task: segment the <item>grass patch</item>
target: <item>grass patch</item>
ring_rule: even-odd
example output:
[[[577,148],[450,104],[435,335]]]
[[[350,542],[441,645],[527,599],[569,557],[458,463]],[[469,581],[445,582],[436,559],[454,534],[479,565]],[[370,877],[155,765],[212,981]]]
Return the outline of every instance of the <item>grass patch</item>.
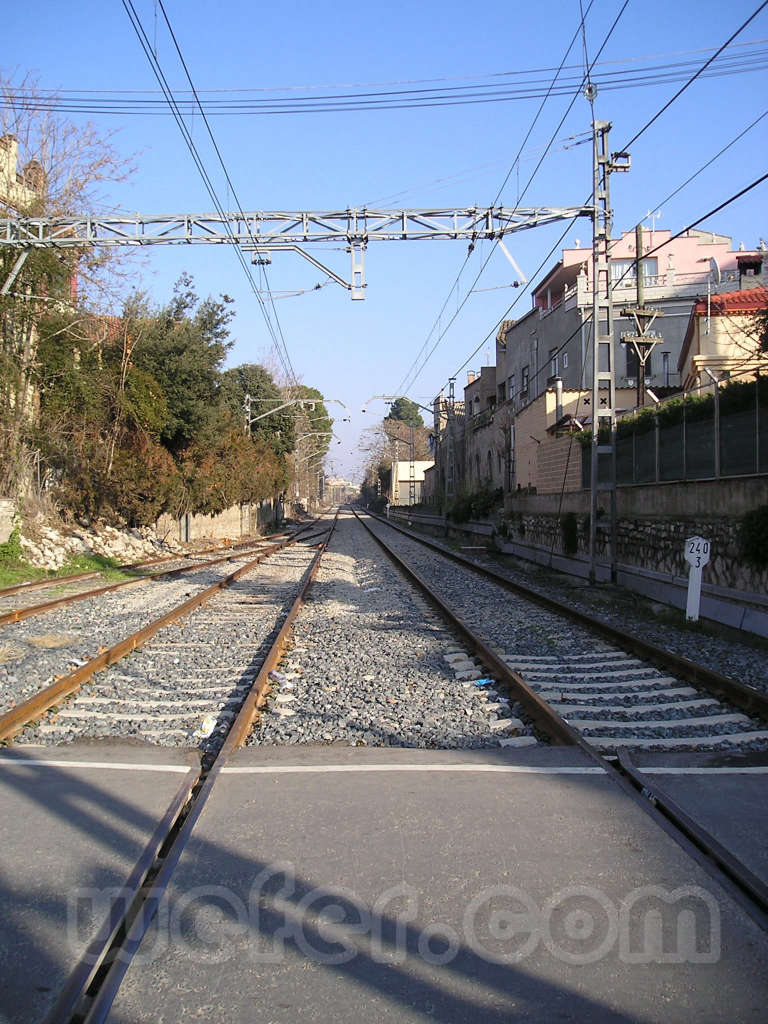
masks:
[[[18,531],[14,531],[9,541],[0,546],[0,588],[12,586],[27,582],[32,582],[89,572],[98,572],[103,580],[112,582],[134,578],[135,573],[121,570],[117,561],[111,557],[94,554],[80,554],[72,557],[57,570],[49,570],[33,566],[24,559],[19,539]]]
[[[132,578],[134,573],[121,570],[116,559],[111,557],[93,554],[79,554],[69,559],[61,568],[49,575],[55,577],[95,571],[99,572],[105,580],[119,580]]]

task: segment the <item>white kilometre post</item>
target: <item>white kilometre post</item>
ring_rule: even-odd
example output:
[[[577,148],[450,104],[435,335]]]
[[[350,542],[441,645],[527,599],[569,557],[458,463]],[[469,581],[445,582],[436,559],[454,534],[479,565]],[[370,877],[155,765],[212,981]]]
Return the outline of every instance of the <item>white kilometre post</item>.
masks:
[[[689,576],[687,596],[686,615],[686,621],[698,621],[699,615],[701,591],[702,569],[710,561],[710,542],[699,536],[694,536],[686,539],[684,556],[689,565]]]

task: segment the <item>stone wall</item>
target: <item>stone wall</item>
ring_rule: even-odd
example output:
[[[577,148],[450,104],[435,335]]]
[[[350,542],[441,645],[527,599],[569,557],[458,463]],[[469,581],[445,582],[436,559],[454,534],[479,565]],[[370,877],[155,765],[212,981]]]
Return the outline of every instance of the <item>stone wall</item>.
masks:
[[[217,515],[187,515],[178,520],[164,514],[158,519],[155,529],[158,537],[187,542],[205,538],[220,539],[234,539],[259,533],[274,523],[276,510],[272,498],[257,503],[234,506]]]
[[[768,594],[768,569],[759,570],[740,561],[737,538],[739,520],[729,516],[698,516],[692,517],[659,518],[641,517],[619,517],[617,524],[617,563],[675,576],[688,576],[688,567],[684,557],[684,542],[688,536],[701,535],[711,542],[711,559],[703,574],[704,581],[719,587],[761,594]],[[539,546],[559,555],[564,553],[562,517],[552,514],[513,513],[505,522],[509,539]],[[578,539],[578,555],[587,556],[589,549],[589,522],[586,515],[577,515]],[[598,521],[597,548],[599,558],[607,556],[607,529],[603,521]]]
[[[10,499],[0,499],[0,544],[6,543],[10,537],[15,525],[16,505],[14,501]]]

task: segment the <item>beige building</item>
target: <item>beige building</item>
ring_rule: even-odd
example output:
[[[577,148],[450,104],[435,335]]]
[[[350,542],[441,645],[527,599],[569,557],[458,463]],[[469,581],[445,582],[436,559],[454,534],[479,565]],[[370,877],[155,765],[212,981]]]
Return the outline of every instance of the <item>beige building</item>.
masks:
[[[708,371],[719,380],[730,378],[746,379],[759,369],[768,370],[768,353],[760,351],[757,324],[758,315],[768,309],[768,287],[756,287],[700,299],[692,310],[678,365],[681,380],[685,391],[712,387],[713,383]]]
[[[411,483],[413,481],[413,505],[421,502],[425,472],[434,466],[434,461],[423,461],[416,461],[412,464],[408,461],[396,461],[392,463],[389,492],[386,496],[389,502],[394,505],[410,505]],[[412,478],[411,474],[411,464],[415,470]]]
[[[29,161],[20,174],[18,170],[18,142],[15,136],[8,134],[0,137],[0,206],[17,213],[28,213],[36,200],[40,197],[44,185],[45,177],[42,166],[36,161]]]

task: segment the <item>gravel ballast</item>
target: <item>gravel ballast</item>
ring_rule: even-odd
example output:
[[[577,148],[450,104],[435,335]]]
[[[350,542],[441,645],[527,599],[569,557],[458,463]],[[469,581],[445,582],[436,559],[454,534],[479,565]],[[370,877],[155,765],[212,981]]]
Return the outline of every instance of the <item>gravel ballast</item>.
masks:
[[[439,748],[494,748],[535,743],[532,728],[521,720],[521,707],[507,702],[493,684],[474,685],[488,676],[463,650],[442,622],[350,514],[342,515],[307,601],[295,622],[291,647],[282,661],[267,708],[249,740],[250,744],[314,743]]]

